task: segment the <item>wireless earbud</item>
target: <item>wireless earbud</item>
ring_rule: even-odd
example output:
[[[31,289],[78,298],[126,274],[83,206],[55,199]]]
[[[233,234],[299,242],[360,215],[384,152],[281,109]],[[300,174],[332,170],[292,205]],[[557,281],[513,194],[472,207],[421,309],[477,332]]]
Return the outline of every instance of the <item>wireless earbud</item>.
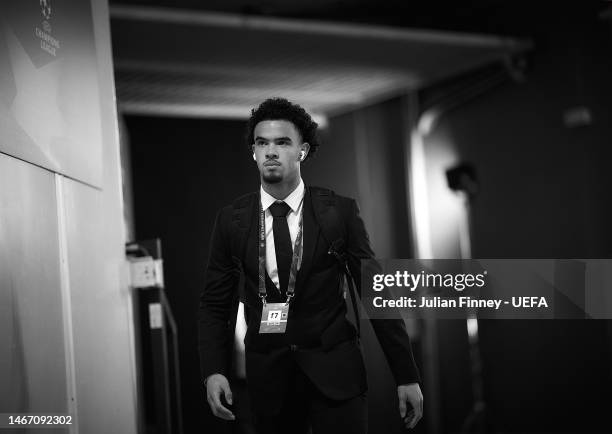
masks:
[[[256,161],[257,160],[256,157],[255,153],[253,153],[253,160]]]
[[[306,152],[302,151],[300,153],[300,161],[303,161],[305,157],[305,153]]]

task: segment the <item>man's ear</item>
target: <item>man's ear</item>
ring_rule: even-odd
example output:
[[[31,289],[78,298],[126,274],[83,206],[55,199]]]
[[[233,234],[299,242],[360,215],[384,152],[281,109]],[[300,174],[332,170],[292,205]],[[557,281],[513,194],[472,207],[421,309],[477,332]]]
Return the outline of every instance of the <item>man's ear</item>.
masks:
[[[310,148],[310,144],[306,142],[304,142],[301,146],[301,156],[300,161],[304,161],[306,158],[309,152]]]

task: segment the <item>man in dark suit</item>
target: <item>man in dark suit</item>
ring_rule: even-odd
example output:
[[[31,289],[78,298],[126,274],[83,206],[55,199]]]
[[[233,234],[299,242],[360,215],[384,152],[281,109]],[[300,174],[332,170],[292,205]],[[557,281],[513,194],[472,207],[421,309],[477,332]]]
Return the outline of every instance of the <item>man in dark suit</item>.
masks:
[[[356,329],[346,318],[347,309],[342,288],[343,276],[337,257],[345,257],[358,290],[360,290],[360,260],[374,257],[364,225],[354,200],[336,195],[330,190],[304,186],[300,173],[300,164],[317,151],[316,124],[304,109],[281,98],[265,100],[252,114],[248,124],[247,139],[260,173],[261,191],[243,196],[217,214],[199,314],[199,345],[202,375],[206,386],[208,403],[216,416],[233,421],[231,389],[226,375],[233,333],[229,328],[241,274],[245,277],[243,299],[248,327],[245,339],[247,383],[257,431],[263,434],[286,432],[306,433],[311,426],[313,433],[365,433],[367,429],[366,374]],[[408,427],[413,428],[421,417],[423,400],[419,384],[419,374],[413,359],[410,342],[402,320],[375,319],[371,322],[398,386],[399,412]]]

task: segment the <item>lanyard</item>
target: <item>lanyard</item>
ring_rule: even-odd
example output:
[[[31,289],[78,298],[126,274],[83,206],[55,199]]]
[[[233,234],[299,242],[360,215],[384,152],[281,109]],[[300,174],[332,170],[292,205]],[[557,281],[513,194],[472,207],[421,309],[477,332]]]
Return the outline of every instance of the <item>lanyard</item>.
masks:
[[[267,295],[265,278],[266,272],[266,248],[265,225],[265,215],[260,201],[259,250],[258,258],[259,280],[259,296],[262,300],[262,304],[266,305],[266,295]],[[287,297],[286,303],[288,305],[295,293],[295,284],[300,253],[303,240],[303,209],[299,221],[298,233],[295,240],[288,284],[286,293]]]

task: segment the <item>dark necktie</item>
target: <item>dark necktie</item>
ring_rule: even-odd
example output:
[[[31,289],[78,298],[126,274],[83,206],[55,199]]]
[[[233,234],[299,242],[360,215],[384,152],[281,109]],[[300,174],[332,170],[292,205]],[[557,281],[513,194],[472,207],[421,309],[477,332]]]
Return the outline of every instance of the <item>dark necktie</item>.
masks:
[[[270,206],[270,211],[273,217],[273,232],[275,248],[277,266],[279,278],[279,284],[281,291],[286,291],[288,283],[290,270],[293,254],[292,246],[288,224],[286,216],[291,209],[285,202],[276,202]]]

